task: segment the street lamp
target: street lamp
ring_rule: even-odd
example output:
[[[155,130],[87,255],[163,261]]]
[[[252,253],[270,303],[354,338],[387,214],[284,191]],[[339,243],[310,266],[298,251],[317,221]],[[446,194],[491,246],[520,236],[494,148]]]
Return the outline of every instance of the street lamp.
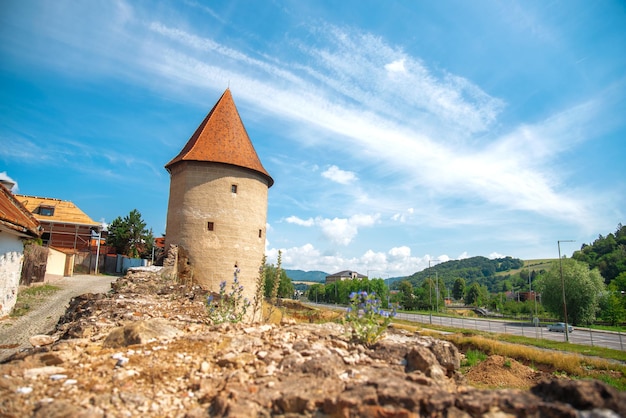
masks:
[[[431,261],[440,261],[437,259],[433,260],[429,259],[428,264],[429,262],[429,277],[428,275],[429,283],[429,299],[430,303],[429,320],[430,324],[432,324],[432,281],[430,277],[430,273]]]
[[[562,265],[562,261],[560,247],[560,242],[576,242],[573,240],[557,240],[559,258],[560,272],[560,276],[562,287],[563,308],[564,310],[565,334],[564,332],[566,342],[569,342],[568,322],[566,302],[565,287],[563,275]]]
[[[95,273],[97,276],[98,272],[98,268],[100,252],[100,249],[102,233],[103,226],[101,224],[100,226],[92,228],[91,231],[91,239],[96,238],[97,240],[97,247],[95,265]]]
[[[534,301],[535,313],[535,317],[537,317],[537,310],[536,291],[533,295],[532,286],[531,274],[530,269],[528,273],[529,291],[529,297],[533,297]]]

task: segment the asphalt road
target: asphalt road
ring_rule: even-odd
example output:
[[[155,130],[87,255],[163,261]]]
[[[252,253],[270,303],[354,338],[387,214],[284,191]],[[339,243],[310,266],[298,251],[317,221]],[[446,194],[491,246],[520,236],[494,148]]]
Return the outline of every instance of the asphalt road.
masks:
[[[532,322],[522,323],[496,319],[444,317],[435,315],[406,313],[398,313],[396,318],[426,324],[446,326],[463,329],[468,329],[517,335],[533,338],[539,338],[557,341],[565,341],[565,333],[551,332],[547,330],[547,323],[536,327]],[[597,346],[619,350],[626,351],[626,334],[616,332],[592,330],[588,328],[575,327],[573,332],[569,334],[569,341],[574,344]],[[334,308],[335,305],[318,304],[326,308]],[[346,309],[340,306],[336,309]]]
[[[77,275],[70,277],[66,277],[50,283],[61,288],[49,296],[25,315],[17,318],[5,318],[0,321],[0,362],[21,349],[31,347],[29,340],[30,335],[45,334],[53,330],[59,319],[64,313],[72,297],[87,293],[106,293],[111,287],[111,283],[118,278],[113,276]]]

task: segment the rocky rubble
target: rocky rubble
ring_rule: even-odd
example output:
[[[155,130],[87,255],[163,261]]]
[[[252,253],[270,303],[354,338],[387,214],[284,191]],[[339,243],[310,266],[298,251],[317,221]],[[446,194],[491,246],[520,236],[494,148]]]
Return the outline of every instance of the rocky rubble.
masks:
[[[334,323],[314,324],[285,321],[280,324],[223,324],[215,327],[207,323],[205,306],[206,292],[198,287],[178,284],[155,272],[131,271],[128,275],[117,280],[108,294],[86,294],[74,299],[49,339],[34,339],[42,345],[16,355],[0,366],[0,417],[202,417],[215,416],[244,417],[295,416],[328,417],[609,417],[626,416],[626,395],[596,381],[551,380],[541,382],[529,390],[483,390],[467,386],[459,372],[460,355],[457,349],[447,342],[391,328],[384,339],[370,348],[351,341],[341,325]]]

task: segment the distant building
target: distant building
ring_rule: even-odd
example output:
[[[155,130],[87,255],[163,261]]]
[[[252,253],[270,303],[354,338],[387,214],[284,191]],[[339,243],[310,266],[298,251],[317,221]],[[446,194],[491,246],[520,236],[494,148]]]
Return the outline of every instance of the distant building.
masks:
[[[326,280],[325,283],[327,284],[345,280],[360,279],[367,278],[367,276],[361,274],[355,271],[345,270],[326,276]]]
[[[100,228],[101,224],[94,221],[72,202],[59,199],[22,195],[15,195],[18,200],[27,208],[40,223],[43,229],[42,240],[45,246],[54,247],[65,252],[72,250],[77,252],[90,250],[92,243],[92,229]]]
[[[0,183],[0,317],[8,315],[16,303],[24,256],[24,240],[38,238],[41,233],[40,224],[30,212],[4,185]]]
[[[268,190],[275,182],[262,165],[242,122],[229,88],[223,94],[179,153],[165,167],[170,174],[170,185],[165,242],[166,251],[172,245],[177,245],[188,258],[193,280],[209,290],[218,291],[220,282],[224,281],[231,282],[235,274],[244,288],[242,293],[252,301],[265,250]]]

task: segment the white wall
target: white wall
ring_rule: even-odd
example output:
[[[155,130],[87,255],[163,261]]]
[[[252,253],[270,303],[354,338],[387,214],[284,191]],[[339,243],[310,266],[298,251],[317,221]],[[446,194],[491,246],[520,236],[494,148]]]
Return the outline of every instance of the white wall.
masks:
[[[23,260],[23,243],[17,236],[7,233],[7,230],[0,232],[0,317],[6,316],[10,313],[16,302]]]
[[[46,264],[46,270],[44,280],[46,282],[59,279],[64,277],[66,261],[67,257],[65,253],[58,251],[53,248],[49,247],[48,250],[48,256]]]

